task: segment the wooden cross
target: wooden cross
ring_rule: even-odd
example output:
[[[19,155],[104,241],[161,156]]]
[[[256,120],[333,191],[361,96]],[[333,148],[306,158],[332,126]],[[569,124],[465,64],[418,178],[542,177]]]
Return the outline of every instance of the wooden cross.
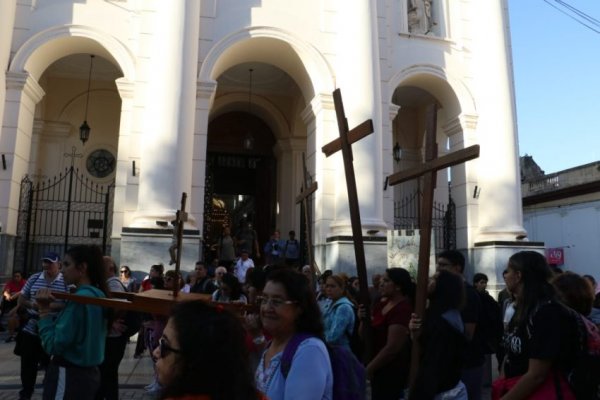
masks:
[[[188,215],[185,209],[187,198],[187,193],[183,192],[181,199],[181,205],[180,209],[176,211],[176,237],[177,245],[176,252],[176,265],[175,269],[177,278],[179,277],[182,248],[182,240],[184,228],[184,222],[188,220]],[[177,297],[179,293],[179,279],[177,279],[173,289],[173,297]]]
[[[296,198],[296,204],[301,203],[304,216],[304,221],[306,240],[308,251],[308,266],[309,264],[314,275],[317,271],[314,261],[313,254],[311,229],[312,223],[309,213],[310,209],[308,203],[309,198],[318,188],[318,184],[316,181],[311,184],[306,164],[304,152],[302,156],[303,164],[304,183],[301,188],[300,193]]]
[[[340,89],[336,89],[333,93],[334,102],[339,132],[340,137],[322,147],[323,153],[328,157],[341,149],[344,165],[350,214],[356,262],[357,274],[359,281],[359,302],[364,306],[366,314],[370,316],[370,305],[371,301],[368,288],[368,280],[366,266],[362,229],[355,176],[353,164],[353,157],[351,144],[356,142],[374,132],[372,120],[370,119],[362,123],[353,129],[349,131],[348,124],[345,114]],[[365,344],[368,346],[371,342],[371,333],[370,324],[365,325]],[[366,349],[366,358],[370,358],[370,348]]]
[[[421,215],[419,223],[420,229],[420,236],[415,313],[422,319],[426,304],[429,275],[429,260],[431,240],[432,215],[434,190],[436,185],[436,175],[438,170],[444,169],[479,157],[479,144],[437,158],[437,145],[435,141],[437,128],[437,106],[433,104],[427,107],[426,121],[425,163],[417,167],[402,171],[389,176],[389,185],[395,185],[414,178],[423,177],[423,200],[421,204]],[[419,352],[418,341],[414,341],[412,349],[411,366],[411,382],[413,382],[418,368]]]

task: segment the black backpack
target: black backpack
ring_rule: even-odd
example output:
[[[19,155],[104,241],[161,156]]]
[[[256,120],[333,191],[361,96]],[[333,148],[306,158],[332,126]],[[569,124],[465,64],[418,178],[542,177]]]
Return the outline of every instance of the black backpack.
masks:
[[[495,299],[486,292],[478,292],[481,303],[481,309],[477,327],[485,355],[494,353],[498,350],[502,337],[504,329],[502,311],[501,306],[497,303]]]
[[[578,338],[578,352],[575,365],[572,371],[569,373],[568,380],[575,394],[577,399],[596,400],[600,400],[600,332],[595,324],[585,317],[573,311],[569,312],[574,318],[577,324]]]

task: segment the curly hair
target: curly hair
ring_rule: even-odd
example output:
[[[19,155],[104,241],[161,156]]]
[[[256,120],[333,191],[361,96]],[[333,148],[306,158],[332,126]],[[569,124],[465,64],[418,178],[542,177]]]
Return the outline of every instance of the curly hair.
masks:
[[[177,354],[178,372],[173,381],[166,386],[161,394],[162,399],[200,394],[205,395],[214,400],[253,400],[258,399],[245,341],[245,332],[239,319],[221,308],[211,306],[202,301],[189,301],[179,303],[175,306],[169,321],[173,325],[180,352]]]
[[[410,301],[414,303],[416,291],[416,286],[407,270],[402,268],[390,268],[385,271],[388,277],[395,285],[399,287],[403,295],[407,297]]]
[[[288,268],[283,267],[274,269],[267,275],[267,283],[270,282],[281,284],[285,289],[288,299],[296,302],[301,312],[295,323],[296,332],[308,333],[320,338],[324,339],[324,329],[320,310],[316,301],[315,296],[310,287],[309,282],[307,277],[299,272]]]

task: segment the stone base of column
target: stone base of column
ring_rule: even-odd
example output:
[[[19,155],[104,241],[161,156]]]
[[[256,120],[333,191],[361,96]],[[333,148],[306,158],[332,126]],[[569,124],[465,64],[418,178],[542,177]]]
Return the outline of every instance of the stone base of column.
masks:
[[[13,267],[14,259],[14,253],[16,240],[16,236],[11,235],[4,233],[0,233],[0,276],[11,277],[13,270],[17,270],[21,267]]]
[[[323,261],[319,265],[321,271],[329,269],[336,273],[344,273],[350,276],[357,276],[354,242],[352,236],[335,236],[328,238],[325,244],[318,247],[315,252],[315,259]],[[375,273],[383,273],[387,267],[387,241],[386,237],[373,236],[363,237],[366,265],[369,278]]]
[[[466,266],[465,277],[471,284],[474,273],[481,272],[488,276],[488,282],[487,289],[494,298],[497,298],[497,293],[505,287],[503,276],[503,271],[507,268],[508,259],[517,252],[522,251],[536,251],[543,254],[544,250],[544,242],[512,241],[490,241],[488,242],[479,242],[474,244],[474,248],[470,249],[470,255],[468,265]]]
[[[116,238],[112,239],[112,255],[118,265],[128,265],[133,272],[138,276],[142,273],[147,275],[152,265],[162,263],[165,267],[165,271],[171,269],[175,269],[175,264],[169,265],[170,256],[168,250],[172,242],[172,234],[170,230],[160,229],[136,228],[125,227],[122,231],[120,240]],[[184,233],[182,242],[181,271],[190,271],[194,269],[196,261],[200,260],[201,254],[201,238],[198,230],[184,230]]]

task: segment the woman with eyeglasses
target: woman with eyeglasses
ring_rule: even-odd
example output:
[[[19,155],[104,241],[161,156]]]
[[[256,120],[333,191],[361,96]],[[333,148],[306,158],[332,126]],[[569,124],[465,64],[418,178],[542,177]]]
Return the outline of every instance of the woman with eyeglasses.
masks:
[[[161,399],[177,400],[256,400],[263,399],[256,389],[253,380],[244,340],[245,332],[238,318],[219,307],[213,307],[201,301],[180,302],[174,309],[152,356],[157,359],[156,366],[159,381],[163,388],[160,395]]]
[[[260,313],[263,329],[271,335],[272,339],[268,344],[261,358],[256,373],[257,388],[271,400],[308,399],[314,400],[332,399],[333,377],[328,351],[323,341],[323,326],[319,309],[306,277],[300,273],[288,268],[273,270],[267,277],[267,281],[262,294],[256,301],[260,306]],[[284,361],[284,352],[288,345],[297,347],[289,365]]]
[[[326,294],[331,301],[325,310],[323,317],[325,329],[325,339],[327,343],[344,346],[350,349],[350,340],[354,332],[355,318],[355,305],[350,299],[348,294],[345,280],[340,275],[333,275],[327,278],[325,285],[325,290]]]
[[[128,293],[129,292],[137,292],[139,288],[138,287],[136,279],[131,275],[131,271],[129,267],[126,265],[120,267],[120,278],[121,282],[125,287]]]
[[[101,306],[68,301],[65,307],[55,319],[50,312],[50,303],[55,300],[49,289],[43,288],[36,293],[36,299],[39,309],[40,319],[38,323],[39,333],[44,351],[52,357],[44,379],[43,399],[94,399],[100,384],[100,373],[98,367],[103,362],[108,323],[107,312]],[[66,284],[76,286],[75,295],[97,298],[107,298],[107,290],[104,264],[101,250],[96,246],[80,245],[71,248],[67,251],[62,263],[62,272]]]

